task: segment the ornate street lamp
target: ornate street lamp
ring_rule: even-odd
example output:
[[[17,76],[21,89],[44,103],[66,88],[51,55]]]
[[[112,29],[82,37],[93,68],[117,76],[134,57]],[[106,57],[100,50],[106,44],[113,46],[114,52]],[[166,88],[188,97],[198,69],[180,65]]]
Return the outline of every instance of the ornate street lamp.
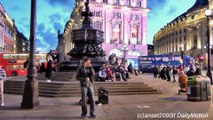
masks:
[[[208,43],[207,47],[208,61],[208,67],[207,65],[208,69],[207,72],[207,76],[210,78],[211,82],[211,84],[213,84],[212,77],[211,69],[210,62],[210,35],[209,31],[210,33],[209,29],[210,25],[210,20],[213,14],[213,11],[211,9],[207,9],[205,12],[205,14],[207,18],[207,43],[208,41],[207,45]]]
[[[24,89],[23,96],[21,106],[21,108],[26,109],[32,109],[38,106],[39,106],[38,87],[38,82],[35,78],[37,74],[36,74],[35,57],[35,44],[36,34],[35,36],[36,30],[36,0],[31,0],[31,14],[30,31],[30,44],[29,61],[28,67],[27,80],[26,79]]]
[[[126,58],[126,54],[128,51],[129,50],[127,46],[125,44],[122,49],[120,50],[122,50],[124,55],[123,54],[123,59],[124,67],[126,64],[126,60],[127,62]]]

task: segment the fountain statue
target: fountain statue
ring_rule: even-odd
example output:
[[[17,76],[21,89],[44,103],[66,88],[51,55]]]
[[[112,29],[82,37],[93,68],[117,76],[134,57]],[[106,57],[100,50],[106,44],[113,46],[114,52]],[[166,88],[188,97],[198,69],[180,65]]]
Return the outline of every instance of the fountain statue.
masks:
[[[86,56],[90,58],[91,58],[93,65],[96,70],[105,62],[105,60],[104,56],[106,55],[102,48],[101,44],[105,41],[104,40],[103,36],[104,32],[93,28],[93,26],[91,18],[93,15],[89,8],[89,0],[87,0],[85,4],[85,11],[81,13],[82,17],[84,17],[84,18],[81,29],[72,30],[72,41],[74,45],[74,48],[70,50],[71,51],[67,54],[71,56],[71,60],[70,58],[72,64],[73,70],[76,70],[79,65],[80,65],[80,61]]]

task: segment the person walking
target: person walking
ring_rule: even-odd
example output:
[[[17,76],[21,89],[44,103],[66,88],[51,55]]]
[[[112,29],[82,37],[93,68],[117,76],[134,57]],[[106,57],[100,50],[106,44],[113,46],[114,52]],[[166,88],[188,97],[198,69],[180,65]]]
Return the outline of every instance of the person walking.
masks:
[[[171,81],[171,68],[168,66],[167,65],[166,72],[167,81]]]
[[[160,77],[162,80],[166,80],[166,67],[163,67],[163,68],[160,73]]]
[[[87,97],[88,97],[90,105],[90,117],[92,118],[96,118],[95,108],[94,91],[93,85],[94,83],[94,79],[95,73],[93,68],[91,64],[91,60],[88,58],[84,58],[83,61],[82,65],[78,67],[76,75],[76,79],[80,81],[81,90],[82,104],[81,109],[82,107],[82,112],[81,117],[84,119],[88,118],[87,115]]]
[[[177,68],[174,66],[173,67],[172,72],[173,78],[173,82],[176,82],[176,76],[178,72]]]
[[[156,66],[154,66],[153,69],[153,77],[156,78],[157,78],[158,72],[158,70]]]
[[[45,75],[47,79],[47,82],[51,82],[52,73],[53,67],[53,60],[51,55],[47,55],[47,64],[45,72],[47,73]]]

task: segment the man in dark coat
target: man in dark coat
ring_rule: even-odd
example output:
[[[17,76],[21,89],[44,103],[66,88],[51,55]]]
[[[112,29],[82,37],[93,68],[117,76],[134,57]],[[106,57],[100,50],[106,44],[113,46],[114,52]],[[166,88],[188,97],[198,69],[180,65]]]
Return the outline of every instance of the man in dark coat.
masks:
[[[80,81],[81,90],[82,102],[82,112],[81,116],[83,119],[87,118],[87,97],[89,98],[90,104],[90,117],[92,118],[96,118],[95,109],[94,91],[94,90],[93,86],[95,73],[93,68],[91,64],[91,60],[88,58],[84,58],[82,65],[80,66],[79,67],[76,74],[76,79]]]

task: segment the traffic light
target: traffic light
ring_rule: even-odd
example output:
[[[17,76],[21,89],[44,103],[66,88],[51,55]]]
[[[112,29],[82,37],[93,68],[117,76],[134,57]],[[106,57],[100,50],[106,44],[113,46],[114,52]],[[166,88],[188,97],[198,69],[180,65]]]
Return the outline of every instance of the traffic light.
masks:
[[[199,61],[202,62],[204,60],[204,56],[202,55],[199,56]]]

